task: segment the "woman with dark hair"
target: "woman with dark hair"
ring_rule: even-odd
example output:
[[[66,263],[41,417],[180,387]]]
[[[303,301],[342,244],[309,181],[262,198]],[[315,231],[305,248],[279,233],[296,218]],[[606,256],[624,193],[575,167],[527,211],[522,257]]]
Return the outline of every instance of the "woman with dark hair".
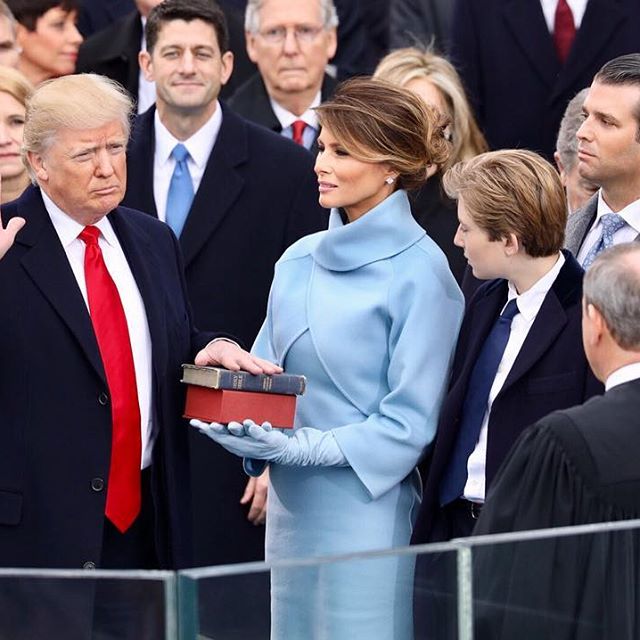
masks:
[[[271,463],[266,549],[268,561],[392,548],[409,543],[413,516],[420,500],[420,480],[415,468],[423,448],[432,440],[463,310],[463,300],[443,254],[411,216],[407,191],[419,187],[427,177],[426,166],[445,162],[449,149],[438,115],[412,93],[382,81],[358,78],[342,85],[331,100],[318,108],[321,129],[316,167],[321,205],[332,208],[329,230],[305,237],[288,249],[276,266],[267,316],[252,352],[282,365],[288,372],[306,375],[309,389],[298,401],[295,428],[289,435],[249,421],[222,426],[193,423],[228,450],[245,457],[245,470],[256,475]],[[412,561],[406,558],[386,558],[357,563],[333,564],[307,571],[272,571],[272,621],[274,638],[409,639],[412,635],[411,607]]]
[[[79,49],[83,39],[76,26],[79,0],[5,0],[17,20],[17,42],[21,50],[18,68],[35,86],[48,79],[74,73]]]

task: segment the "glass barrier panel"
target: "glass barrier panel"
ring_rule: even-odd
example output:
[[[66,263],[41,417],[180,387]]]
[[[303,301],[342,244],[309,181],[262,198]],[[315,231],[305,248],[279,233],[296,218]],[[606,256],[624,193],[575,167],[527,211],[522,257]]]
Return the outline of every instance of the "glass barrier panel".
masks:
[[[471,548],[473,572],[473,637],[477,640],[497,640],[514,638],[518,640],[637,640],[640,636],[640,528],[619,523],[623,528],[582,527],[578,534],[576,528],[523,534],[517,539],[489,543],[478,537]]]
[[[4,640],[132,640],[171,640],[177,637],[176,575],[170,572],[0,569],[0,637]]]
[[[457,636],[457,576],[456,571],[457,549],[451,545],[429,545],[432,549],[416,558],[416,547],[383,552],[273,564],[234,565],[181,572],[179,582],[181,640],[294,640],[298,639],[357,640],[409,640],[433,637],[454,640]],[[434,625],[437,625],[437,636],[432,636]],[[414,630],[414,607],[416,626]]]

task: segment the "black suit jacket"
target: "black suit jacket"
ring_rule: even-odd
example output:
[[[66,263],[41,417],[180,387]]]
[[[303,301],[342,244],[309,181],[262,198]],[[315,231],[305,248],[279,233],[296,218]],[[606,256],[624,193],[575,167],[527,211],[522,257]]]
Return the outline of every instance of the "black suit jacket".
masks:
[[[220,322],[250,347],[265,317],[267,300],[275,263],[285,249],[298,238],[326,227],[328,214],[319,205],[316,179],[311,155],[296,144],[244,120],[223,106],[223,123],[180,238],[185,264],[186,281],[196,323],[200,326],[216,326]],[[242,470],[240,460],[195,431],[191,436],[192,468],[196,522],[196,560],[198,564],[214,564],[263,558],[262,529],[246,522],[246,509],[238,504],[247,479]],[[128,152],[128,187],[124,202],[156,216],[153,192],[153,170],[155,141],[153,109],[136,119]]]
[[[445,52],[448,48],[448,42],[451,24],[451,16],[453,3],[449,0],[390,0],[390,45],[392,49],[409,46],[421,45],[425,47],[432,44],[438,52]]]
[[[258,72],[235,91],[228,103],[230,108],[243,117],[279,134],[282,129],[280,123],[271,106],[270,99],[263,81]],[[325,74],[321,90],[321,100],[325,101],[331,97],[337,85],[336,81],[330,76]],[[317,152],[317,145],[315,140],[310,150],[314,157]]]
[[[118,82],[136,99],[138,95],[139,77],[138,55],[142,36],[142,24],[139,12],[134,11],[121,18],[102,30],[87,38],[80,47],[76,67],[77,73],[98,73]]]
[[[118,82],[137,100],[139,85],[139,70],[138,56],[143,31],[140,14],[135,11],[114,22],[110,25],[86,39],[80,47],[76,68],[77,73],[90,72],[104,75]],[[234,71],[229,81],[222,89],[221,97],[229,96],[255,71],[255,67],[248,58],[245,49],[242,18],[233,9],[225,9],[229,33],[230,49],[234,54]]]
[[[486,468],[486,487],[488,491],[500,465],[524,428],[552,411],[579,404],[603,389],[591,372],[584,353],[581,336],[581,304],[583,271],[568,251],[564,253],[566,261],[543,303],[501,390],[492,405],[488,428]],[[507,299],[507,281],[495,280],[482,285],[468,304],[465,314],[453,363],[449,390],[442,407],[433,451],[426,467],[425,493],[414,536],[416,543],[428,540],[440,509],[439,502],[440,484],[457,437],[464,400],[471,373],[483,344]]]
[[[590,85],[594,75],[605,62],[617,56],[640,50],[640,32],[635,26],[640,23],[640,4],[635,0],[590,0],[565,66],[560,64],[538,0],[456,0],[452,22],[451,55],[462,77],[467,90],[476,107],[477,117],[493,149],[520,147],[542,152],[548,157],[552,157],[560,121],[568,102],[579,90]]]
[[[27,220],[15,243],[0,262],[0,320],[3,328],[0,338],[0,567],[82,568],[87,562],[100,566],[106,491],[92,488],[92,479],[101,478],[108,484],[111,444],[111,411],[105,375],[89,313],[62,246],[44,206],[39,189],[30,186],[19,199],[3,207],[3,221],[19,215]],[[151,488],[154,497],[155,539],[148,542],[156,546],[162,568],[178,568],[191,564],[190,502],[188,489],[188,460],[187,423],[181,419],[185,396],[180,384],[181,363],[189,361],[214,335],[197,333],[193,328],[178,244],[166,226],[141,213],[120,206],[107,216],[120,241],[144,303],[152,344],[153,421],[158,433],[153,452]],[[65,614],[76,620],[63,637],[76,638],[73,629],[91,623],[91,585],[84,584]],[[23,629],[34,622],[23,614]]]
[[[107,27],[118,19],[135,10],[135,5],[134,0],[85,0],[81,4],[78,16],[78,20],[77,24],[80,31],[85,38]]]

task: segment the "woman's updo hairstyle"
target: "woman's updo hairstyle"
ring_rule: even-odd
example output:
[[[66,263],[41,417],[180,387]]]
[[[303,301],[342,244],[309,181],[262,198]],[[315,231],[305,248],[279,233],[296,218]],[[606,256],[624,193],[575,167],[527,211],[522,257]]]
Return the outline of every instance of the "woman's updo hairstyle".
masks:
[[[321,126],[326,126],[352,157],[364,162],[388,164],[392,170],[398,173],[397,187],[408,190],[417,189],[425,183],[430,165],[446,166],[450,151],[450,145],[445,136],[445,129],[448,123],[447,118],[425,104],[422,99],[410,91],[382,80],[360,77],[343,82],[336,91],[332,99],[316,108]]]

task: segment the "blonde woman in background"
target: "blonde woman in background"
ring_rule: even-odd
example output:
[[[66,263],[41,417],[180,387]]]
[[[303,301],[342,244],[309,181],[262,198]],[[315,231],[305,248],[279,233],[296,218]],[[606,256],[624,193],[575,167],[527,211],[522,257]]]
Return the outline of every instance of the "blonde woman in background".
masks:
[[[0,163],[1,193],[0,202],[3,204],[17,198],[29,184],[29,177],[21,156],[21,150],[25,117],[25,104],[32,91],[32,86],[26,78],[19,72],[9,67],[0,67]]]
[[[447,168],[460,161],[468,160],[488,149],[487,143],[477,124],[458,74],[452,64],[444,58],[427,50],[411,47],[393,51],[381,60],[374,74],[374,78],[380,78],[411,90],[449,119],[449,135],[452,148],[448,166],[433,166],[431,177],[412,199],[411,206],[414,217],[446,254],[451,269],[458,282],[462,281],[466,263],[462,250],[452,243],[458,225],[455,203],[447,197],[441,187],[441,176]]]

